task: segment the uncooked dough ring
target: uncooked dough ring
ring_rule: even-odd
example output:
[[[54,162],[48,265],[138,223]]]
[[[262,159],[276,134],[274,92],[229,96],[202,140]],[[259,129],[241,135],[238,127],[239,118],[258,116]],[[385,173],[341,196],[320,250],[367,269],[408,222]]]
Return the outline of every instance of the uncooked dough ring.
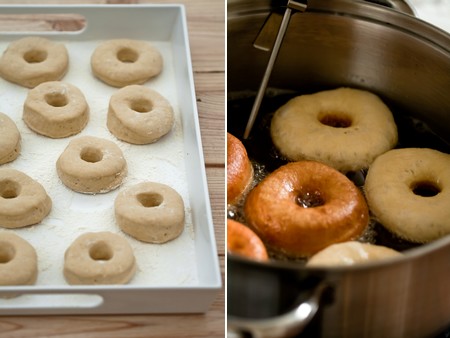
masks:
[[[57,172],[62,182],[69,188],[77,192],[89,194],[101,193],[105,193],[116,188],[121,184],[127,173],[127,164],[122,152],[118,146],[113,142],[105,139],[89,136],[83,136],[72,140],[68,145],[58,159],[56,164]]]
[[[0,112],[0,165],[15,160],[18,156],[20,152],[21,148],[21,137],[16,125],[8,116]]]
[[[370,210],[381,224],[396,235],[407,240],[420,243],[426,243],[450,234],[450,155],[435,150],[423,148],[393,149],[378,157],[370,167],[366,179],[364,189]]]
[[[0,285],[4,286],[9,285],[30,285],[34,284],[37,278],[38,269],[37,268],[37,255],[35,249],[25,240],[13,233],[9,232],[0,232]]]
[[[17,170],[13,169],[2,168],[0,171],[0,226],[7,228],[18,228],[39,223],[45,217],[49,214],[52,206],[52,202],[42,185],[25,174]]]
[[[11,42],[0,59],[0,75],[5,79],[11,82],[30,88],[32,88],[43,82],[59,80],[64,76],[68,68],[68,53],[66,47],[61,43],[57,43],[41,37],[26,37],[15,41]]]
[[[109,232],[99,232],[95,233],[85,233],[78,237],[69,247],[65,252],[64,267],[64,274],[66,281],[70,284],[125,284],[129,282],[134,275],[136,270],[136,263],[132,248],[126,239],[117,234]]]
[[[123,231],[141,241],[152,243],[163,243],[174,239],[180,235],[184,228],[184,222],[185,216],[183,199],[175,190],[168,186],[163,184],[151,182],[143,182],[120,192],[115,201],[115,214],[117,223]]]
[[[173,110],[170,104],[165,98],[155,91],[149,88],[138,85],[133,85],[122,88],[113,95],[110,100],[107,121],[107,125],[112,134],[118,138],[129,143],[136,144],[147,144],[155,142],[170,131],[174,123],[174,115]]]
[[[77,134],[86,126],[89,116],[89,108],[82,92],[76,87],[70,84],[57,81],[44,82],[28,92],[24,105],[23,114],[23,119],[29,128],[40,134],[53,138],[62,138]]]
[[[161,55],[157,49],[147,42],[138,40],[120,39],[116,39],[103,42],[96,48],[91,58],[91,67],[94,75],[104,82],[115,87],[121,87],[132,84],[141,84],[160,73],[163,66],[163,60]]]
[[[298,96],[277,110],[271,122],[271,134],[274,144],[285,157],[292,161],[305,160],[315,160],[326,164],[344,173],[368,168],[376,157],[394,147],[397,142],[397,128],[391,112],[385,104],[375,95],[366,91],[348,88],[341,88],[325,91],[314,94]]]

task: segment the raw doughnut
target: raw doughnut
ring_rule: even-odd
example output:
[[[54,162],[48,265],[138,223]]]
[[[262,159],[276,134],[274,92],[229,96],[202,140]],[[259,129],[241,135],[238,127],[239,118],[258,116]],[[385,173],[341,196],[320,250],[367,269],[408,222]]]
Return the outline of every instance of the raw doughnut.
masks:
[[[147,42],[143,41],[124,39],[107,40],[100,44],[95,50],[91,58],[91,67],[94,75],[104,82],[115,87],[121,87],[133,84],[141,84],[160,73],[163,66],[163,60],[161,55],[157,49]]]
[[[21,143],[20,145],[21,137],[19,131],[14,122],[6,115],[0,112],[0,165],[15,160],[18,156],[20,152],[21,148]]]
[[[249,186],[253,177],[253,168],[248,156],[245,148],[241,141],[231,134],[227,133],[227,203],[232,204],[236,203],[240,198]]]
[[[238,255],[257,260],[263,261],[268,260],[268,256],[266,248],[261,240],[253,231],[243,224],[233,220],[227,218],[227,250],[232,254]]]
[[[39,223],[45,217],[49,214],[52,206],[52,202],[42,185],[25,174],[17,170],[13,169],[2,168],[0,171],[0,226],[7,228],[18,228]]]
[[[174,123],[174,115],[173,110],[170,104],[165,98],[155,91],[147,87],[136,85],[132,85],[121,89],[111,96],[107,118],[107,125],[112,134],[123,141],[134,144],[147,144],[155,142],[170,131]]]
[[[345,266],[359,264],[371,261],[383,260],[389,258],[403,256],[400,252],[394,250],[383,246],[374,245],[366,243],[362,243],[353,241],[331,245],[317,253],[309,259],[306,265],[309,266]]]
[[[366,179],[364,190],[371,211],[379,222],[386,228],[398,236],[413,242],[422,243],[428,242],[450,234],[450,155],[435,150],[423,148],[407,148],[392,150],[378,157],[369,169]]]
[[[84,128],[88,121],[89,109],[83,94],[78,88],[70,84],[57,81],[44,82],[28,92],[24,105],[23,114],[23,119],[29,128],[40,134],[53,138],[62,138],[77,134]]]
[[[68,53],[66,47],[61,43],[57,43],[41,37],[26,37],[10,43],[0,59],[0,75],[5,79],[11,82],[16,83],[25,87],[32,88],[43,82],[58,80],[64,76],[68,68]]]
[[[35,249],[25,240],[13,233],[7,232],[0,232],[0,285],[4,286],[9,285],[33,285],[37,278],[38,269],[37,268],[37,255]]]
[[[184,223],[185,215],[183,199],[175,190],[168,186],[160,183],[148,182],[144,182],[139,184],[132,186],[120,192],[115,201],[115,215],[117,223],[123,231],[137,239],[145,242],[154,243],[163,243],[174,239],[180,235],[184,228]]]
[[[77,192],[89,194],[101,193],[105,193],[116,188],[121,184],[127,173],[127,164],[122,152],[118,146],[111,141],[105,139],[89,136],[83,136],[72,140],[68,145],[58,159],[56,164],[57,172],[62,182],[69,188]]]
[[[367,205],[361,192],[347,177],[336,170],[321,163],[312,161],[290,162],[270,174],[248,194],[244,208],[245,215],[249,226],[257,233],[264,243],[275,251],[290,257],[302,257],[309,256],[332,244],[357,238],[367,226],[369,218]]]
[[[129,282],[135,274],[136,268],[135,256],[129,243],[120,235],[109,232],[99,232],[95,233],[87,233],[83,234],[76,239],[65,252],[64,261],[64,277],[69,284],[125,284]]]
[[[344,173],[366,169],[376,157],[394,147],[397,142],[397,129],[392,114],[386,105],[375,95],[366,91],[347,88],[341,88],[308,95],[298,96],[277,110],[271,122],[271,136],[274,144],[284,156],[293,161],[304,160],[313,160],[325,163]]]

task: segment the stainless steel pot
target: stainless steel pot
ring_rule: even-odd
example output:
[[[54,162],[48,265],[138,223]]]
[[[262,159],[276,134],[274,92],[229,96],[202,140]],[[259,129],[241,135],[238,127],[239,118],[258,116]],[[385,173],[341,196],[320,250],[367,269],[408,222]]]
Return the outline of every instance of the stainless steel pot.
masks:
[[[227,263],[228,335],[268,337],[299,335],[309,337],[432,337],[450,326],[450,235],[435,242],[408,250],[404,257],[391,261],[374,263],[351,267],[329,268],[307,268],[298,264],[286,262],[257,263],[229,256]],[[270,88],[306,93],[342,86],[361,88],[377,93],[394,111],[407,114],[424,122],[438,135],[450,143],[450,35],[410,15],[398,12],[398,2],[390,1],[392,9],[361,1],[331,0],[310,0],[304,13],[295,14],[291,19],[269,83]],[[286,1],[270,1],[228,0],[227,76],[229,97],[239,96],[243,93],[256,92],[270,53],[252,47],[270,12],[282,11]],[[228,124],[241,133],[247,117],[236,114],[228,105]]]

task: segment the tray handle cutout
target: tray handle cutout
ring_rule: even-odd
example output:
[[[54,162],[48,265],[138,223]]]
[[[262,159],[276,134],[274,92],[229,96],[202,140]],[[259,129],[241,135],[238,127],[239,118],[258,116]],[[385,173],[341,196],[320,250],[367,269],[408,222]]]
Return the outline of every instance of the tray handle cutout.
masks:
[[[96,308],[102,306],[104,302],[103,296],[97,294],[75,293],[56,293],[24,294],[20,295],[12,293],[2,293],[0,300],[0,311],[7,309],[7,310],[34,309],[70,309],[75,308],[80,309]]]
[[[52,33],[82,33],[85,29],[87,25],[87,20],[83,15],[72,13],[57,13],[47,14],[37,13],[35,14],[0,14],[0,32],[6,34],[22,33],[26,32],[41,33],[45,32]]]

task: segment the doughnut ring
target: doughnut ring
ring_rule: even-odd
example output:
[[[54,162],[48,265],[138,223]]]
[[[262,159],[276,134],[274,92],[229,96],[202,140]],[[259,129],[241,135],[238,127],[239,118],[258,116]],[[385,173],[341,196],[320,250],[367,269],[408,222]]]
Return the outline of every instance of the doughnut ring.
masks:
[[[174,115],[173,110],[170,104],[165,98],[155,91],[149,88],[138,85],[133,85],[122,88],[113,94],[110,100],[107,118],[107,126],[111,133],[123,141],[134,144],[146,144],[153,143],[166,134],[171,130],[174,123]]]
[[[49,214],[52,206],[52,202],[42,185],[25,174],[15,169],[10,169],[4,168],[0,170],[0,226],[7,228],[18,228],[39,223],[45,217]]]
[[[0,112],[0,165],[6,163],[10,162],[16,159],[20,153],[21,147],[21,138],[20,133],[16,125],[7,115]]]
[[[450,155],[435,150],[424,148],[393,149],[378,157],[370,167],[366,179],[364,189],[369,207],[376,219],[387,229],[399,237],[417,243],[426,243],[450,234]]]
[[[43,83],[30,90],[24,104],[23,115],[23,119],[30,129],[42,135],[54,138],[62,138],[77,134],[86,126],[89,116],[89,108],[82,92],[76,87],[70,84],[57,81],[52,81]]]
[[[151,182],[143,182],[120,192],[115,201],[114,207],[116,220],[121,229],[126,233],[141,241],[152,243],[164,243],[174,239],[180,235],[184,228],[184,221],[185,217],[184,204],[182,197],[172,188],[163,184]]]
[[[257,260],[264,261],[268,260],[268,256],[267,251],[263,243],[259,237],[249,228],[243,224],[239,222],[235,221],[231,219],[227,219],[227,250],[232,254],[234,254]]]
[[[344,173],[368,168],[376,157],[394,147],[398,140],[397,128],[391,112],[387,106],[375,95],[366,91],[348,88],[340,88],[307,95],[298,96],[277,110],[271,121],[271,135],[273,143],[283,156],[292,161],[311,160],[322,162]]]
[[[359,237],[369,223],[369,213],[367,205],[361,192],[345,175],[334,169],[319,162],[307,161],[299,162],[291,162],[279,168],[270,174],[248,194],[244,207],[245,216],[248,224],[268,247],[288,257],[308,257],[332,244],[352,240]]]
[[[68,68],[68,53],[66,47],[61,43],[57,43],[41,37],[27,37],[11,42],[0,59],[0,75],[7,80],[25,87],[32,88],[43,82],[59,80],[64,76]]]
[[[69,188],[77,192],[89,194],[105,193],[116,188],[121,184],[127,173],[127,164],[122,152],[118,146],[113,142],[105,139],[89,136],[83,136],[72,140],[63,152],[58,159],[56,164],[57,172],[62,182]]]
[[[132,248],[126,239],[117,234],[109,232],[102,232],[92,233],[84,233],[74,241],[65,252],[64,261],[64,277],[69,284],[125,284],[129,282],[134,275],[136,270],[136,263]]]
[[[27,241],[15,234],[10,232],[0,232],[0,285],[4,286],[9,285],[33,285],[36,281],[38,272],[37,263],[37,255],[35,249]]]
[[[163,66],[163,60],[159,51],[150,44],[144,41],[125,39],[115,39],[103,42],[94,51],[91,58],[91,66],[93,74],[102,81],[114,87],[121,87],[132,84],[141,84],[160,73]]]

